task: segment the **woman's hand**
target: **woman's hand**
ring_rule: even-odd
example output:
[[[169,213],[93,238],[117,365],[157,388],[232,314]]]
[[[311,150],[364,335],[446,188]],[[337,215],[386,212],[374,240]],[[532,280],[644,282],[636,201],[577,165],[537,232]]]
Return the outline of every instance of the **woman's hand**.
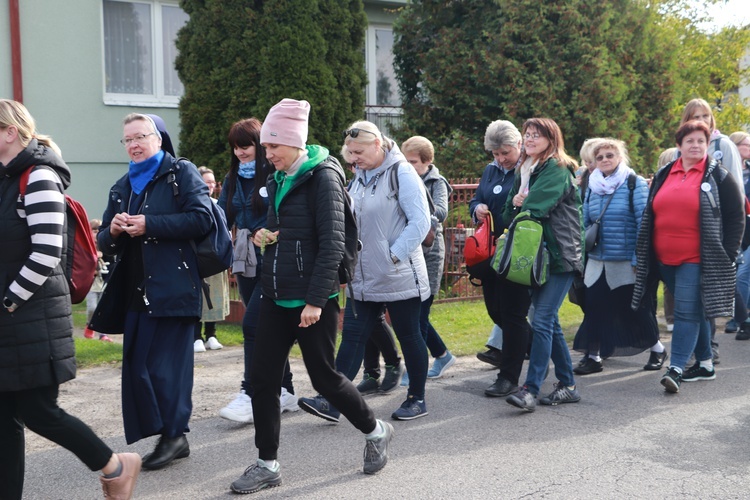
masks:
[[[127,225],[127,220],[128,214],[124,212],[114,216],[110,224],[109,229],[111,236],[116,239],[120,234],[124,232]]]
[[[132,216],[130,215],[126,215],[126,223],[123,229],[126,232],[132,237],[143,236],[146,232],[146,216],[141,214]]]
[[[314,324],[318,322],[320,318],[322,312],[322,308],[308,304],[306,304],[301,314],[299,327],[305,328]]]
[[[254,245],[262,248],[269,244],[272,244],[276,242],[278,237],[279,231],[272,232],[264,228],[256,230],[253,236],[252,240]]]
[[[521,207],[524,201],[527,196],[527,194],[526,194],[519,193],[514,196],[512,201],[513,205],[517,207]]]
[[[489,212],[489,207],[485,204],[480,204],[476,206],[474,214],[477,221],[482,222],[487,216]]]

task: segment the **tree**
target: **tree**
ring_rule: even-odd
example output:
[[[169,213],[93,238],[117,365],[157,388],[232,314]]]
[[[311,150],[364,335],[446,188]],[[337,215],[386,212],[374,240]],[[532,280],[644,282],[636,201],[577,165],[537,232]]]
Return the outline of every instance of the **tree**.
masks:
[[[191,18],[178,34],[177,45],[180,52],[175,65],[186,90],[180,103],[181,126],[180,153],[215,170],[220,178],[226,173],[231,155],[226,138],[232,122],[252,116],[262,119],[273,105],[285,97],[308,100],[311,104],[309,143],[319,143],[332,149],[341,142],[340,131],[363,114],[366,77],[364,66],[364,40],[366,21],[361,0],[278,0],[273,2],[238,0],[181,0],[181,6]]]
[[[394,49],[398,77],[404,104],[404,127],[398,138],[414,133],[431,137],[436,144],[436,157],[441,170],[452,176],[476,175],[487,157],[482,150],[483,134],[488,123],[499,118],[507,119],[519,125],[532,116],[547,116],[557,121],[564,133],[567,151],[574,156],[586,137],[614,136],[627,142],[634,167],[644,173],[652,171],[660,150],[672,145],[672,135],[689,91],[682,82],[694,71],[701,58],[688,52],[681,37],[694,36],[697,41],[690,48],[708,54],[705,44],[721,47],[726,56],[718,66],[694,81],[714,90],[720,97],[738,84],[736,51],[740,44],[739,30],[711,36],[697,29],[697,22],[684,10],[691,0],[664,0],[658,3],[645,0],[559,0],[544,2],[529,0],[475,0],[453,1],[422,0],[408,4],[396,23],[397,40]]]

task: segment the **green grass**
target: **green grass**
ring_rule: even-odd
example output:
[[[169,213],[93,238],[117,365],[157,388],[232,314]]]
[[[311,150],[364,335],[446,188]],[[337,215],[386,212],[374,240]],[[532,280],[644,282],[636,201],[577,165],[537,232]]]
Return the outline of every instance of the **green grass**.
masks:
[[[459,355],[471,355],[483,349],[493,324],[487,314],[483,301],[466,301],[434,304],[431,313],[431,321],[452,353]],[[122,358],[122,345],[115,343],[92,342],[76,337],[76,355],[79,367],[86,367],[119,362]],[[583,315],[579,308],[566,300],[560,310],[560,322],[566,334],[566,339],[571,343]],[[221,323],[217,327],[217,337],[224,346],[241,346],[243,341],[241,325]],[[85,304],[74,305],[74,325],[81,329],[86,326],[86,313]],[[291,353],[294,358],[302,356],[296,344]]]

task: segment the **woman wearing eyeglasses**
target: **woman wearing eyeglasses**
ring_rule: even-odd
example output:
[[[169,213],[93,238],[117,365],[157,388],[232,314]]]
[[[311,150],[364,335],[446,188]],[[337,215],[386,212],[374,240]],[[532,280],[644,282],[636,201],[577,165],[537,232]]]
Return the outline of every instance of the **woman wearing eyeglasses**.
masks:
[[[583,272],[581,199],[575,182],[576,162],[566,154],[561,130],[553,120],[546,118],[533,118],[526,121],[523,126],[524,148],[520,170],[506,202],[502,220],[507,226],[518,213],[525,210],[542,223],[545,244],[550,254],[549,278],[544,285],[530,292],[534,313],[531,326],[534,332],[525,385],[505,399],[508,403],[528,412],[534,411],[550,358],[554,362],[555,374],[559,381],[552,392],[538,401],[545,405],[579,402],[580,396],[576,388],[570,355],[558,318],[558,311],[571,285],[574,274]]]
[[[219,416],[228,420],[243,423],[253,423],[252,397],[253,393],[250,376],[261,297],[260,272],[262,265],[261,248],[253,243],[254,235],[266,227],[269,200],[266,181],[273,172],[273,167],[266,158],[265,150],[260,143],[261,122],[255,117],[241,120],[233,124],[227,137],[232,151],[229,171],[224,180],[218,204],[226,213],[228,226],[235,229],[233,273],[237,282],[241,298],[246,308],[242,323],[244,356],[244,370],[239,392],[233,400],[219,411]],[[299,411],[292,381],[292,374],[287,362],[280,397],[282,412]]]
[[[635,277],[635,250],[637,234],[648,195],[648,184],[630,168],[626,146],[622,141],[611,138],[599,138],[592,151],[596,167],[589,177],[583,205],[584,226],[588,227],[599,220],[599,240],[595,248],[588,253],[584,277],[586,287],[584,319],[575,337],[574,349],[586,353],[574,372],[580,376],[603,371],[602,360],[610,357],[635,355],[651,347],[651,356],[644,370],[659,370],[667,356],[666,350],[659,340],[659,332],[653,303],[634,312],[630,307]]]
[[[372,122],[361,121],[353,123],[345,133],[345,143],[357,168],[350,190],[362,245],[354,277],[347,293],[349,299],[345,310],[342,340],[336,359],[336,368],[351,380],[355,378],[362,364],[366,342],[383,309],[388,309],[394,331],[400,343],[409,377],[409,386],[406,399],[392,415],[395,420],[412,420],[426,415],[425,386],[428,368],[428,353],[420,327],[421,302],[430,296],[429,280],[421,244],[430,228],[430,218],[424,183],[393,141],[383,136]],[[329,420],[338,420],[336,408],[332,407],[319,396],[311,399],[300,398],[300,405],[305,411]],[[392,169],[397,169],[399,187],[391,183]]]
[[[202,292],[195,253],[190,242],[208,233],[212,223],[212,209],[207,186],[193,163],[176,159],[162,148],[162,137],[152,117],[132,112],[124,118],[122,142],[130,159],[127,173],[115,183],[109,192],[108,202],[97,238],[100,250],[106,255],[117,255],[117,260],[90,325],[93,330],[105,333],[124,333],[122,380],[122,399],[125,439],[130,444],[153,435],[160,436],[153,452],[144,458],[143,467],[147,469],[161,469],[177,459],[189,456],[190,448],[185,435],[192,410],[193,360],[193,343],[194,327],[201,315]]]
[[[652,183],[636,246],[637,274],[632,303],[633,309],[638,308],[647,298],[659,275],[675,296],[674,327],[672,338],[670,366],[660,381],[668,393],[679,392],[682,381],[690,382],[715,379],[712,356],[709,318],[731,315],[735,295],[736,261],[745,225],[744,205],[734,177],[707,154],[711,133],[704,121],[692,120],[680,126],[674,138],[681,156],[657,172]],[[693,351],[697,361],[691,368],[684,369]]]

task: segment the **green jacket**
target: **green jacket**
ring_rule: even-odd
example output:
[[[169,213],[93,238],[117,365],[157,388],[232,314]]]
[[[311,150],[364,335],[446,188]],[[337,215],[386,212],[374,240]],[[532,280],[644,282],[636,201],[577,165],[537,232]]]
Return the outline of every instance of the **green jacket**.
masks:
[[[520,211],[529,211],[532,216],[541,222],[543,228],[544,240],[550,253],[550,273],[560,273],[574,271],[583,273],[583,223],[581,198],[574,182],[574,172],[572,167],[561,167],[555,158],[549,158],[531,174],[529,182],[529,192],[521,207],[514,207],[512,203],[513,198],[518,192],[522,176],[517,175],[512,189],[507,198],[503,213],[503,222],[507,226]]]

